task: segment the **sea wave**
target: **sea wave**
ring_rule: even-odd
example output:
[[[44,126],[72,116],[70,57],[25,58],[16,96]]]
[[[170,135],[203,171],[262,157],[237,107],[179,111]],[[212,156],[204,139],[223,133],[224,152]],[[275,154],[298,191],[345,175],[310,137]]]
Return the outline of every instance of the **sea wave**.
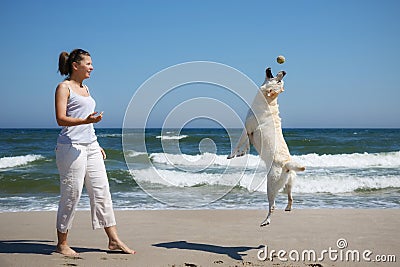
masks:
[[[378,190],[388,188],[400,188],[400,175],[398,171],[400,164],[400,152],[387,152],[385,153],[362,153],[327,155],[308,154],[304,155],[296,155],[292,158],[307,167],[305,172],[298,173],[296,184],[292,191],[299,193],[338,193],[359,192],[367,190]],[[258,187],[257,191],[266,192],[265,177],[268,172],[259,156],[250,154],[241,157],[228,160],[225,155],[218,155],[211,153],[197,155],[154,153],[149,156],[156,165],[154,168],[135,170],[131,172],[138,182],[156,183],[169,186],[188,187],[202,185],[210,185],[239,186],[250,190],[254,188],[254,182],[265,183]],[[215,167],[211,171],[207,167],[200,172],[195,168],[200,166]],[[261,168],[257,169],[261,163]]]
[[[97,134],[97,137],[106,138],[121,138],[122,136],[122,134],[116,133],[105,133],[101,134]]]
[[[356,168],[356,169],[377,167],[390,168],[396,168],[400,167],[400,151],[395,152],[375,153],[364,153],[321,155],[316,154],[296,155],[292,156],[292,159],[307,167],[318,168],[334,168],[338,167],[345,168]],[[214,165],[219,166],[235,166],[240,167],[255,168],[259,166],[259,164],[264,164],[258,155],[247,154],[244,156],[231,159],[227,159],[227,155],[219,155],[211,153],[206,153],[195,155],[160,153],[152,153],[150,156],[153,162],[161,164],[183,166],[181,165],[194,166]]]
[[[43,158],[44,157],[40,155],[30,154],[29,155],[19,156],[10,157],[6,157],[0,158],[0,169],[3,169],[16,167],[26,165],[30,163]]]
[[[364,176],[350,175],[347,173],[323,175],[310,173],[300,176],[299,174],[293,187],[293,192],[298,193],[330,193],[334,194],[358,192],[374,190],[378,190],[392,188],[400,188],[400,176],[382,176],[378,175]]]
[[[165,135],[160,135],[155,137],[158,139],[165,140],[179,140],[185,138],[189,137],[187,136],[189,135],[171,135],[173,136]]]
[[[147,168],[148,169],[136,170],[131,170],[131,173],[135,180],[140,184],[144,182],[148,183],[161,184],[167,186],[185,187],[189,187],[206,184],[209,185],[235,185],[229,180],[222,180],[219,175],[208,173],[196,172],[198,173],[190,173],[182,171],[172,170],[159,169]]]
[[[231,159],[227,159],[227,155],[219,155],[212,153],[206,153],[195,155],[180,154],[158,153],[152,153],[150,156],[153,162],[161,164],[183,166],[221,166],[226,167],[230,166],[235,167],[245,167],[254,168],[259,166],[259,164],[264,164],[260,159],[258,155],[247,154],[241,157]]]
[[[147,155],[147,153],[145,152],[140,152],[133,150],[125,150],[125,153],[127,157],[131,157],[131,158],[140,156]]]
[[[311,167],[319,168],[328,167],[361,168],[378,167],[382,167],[393,168],[400,167],[400,150],[395,152],[375,153],[363,153],[341,154],[323,154],[325,155],[311,154],[293,156],[294,159],[306,166]]]
[[[149,168],[140,170],[131,170],[132,175],[139,185],[151,186],[151,184],[160,184],[166,186],[184,187],[205,186],[225,186],[234,187],[239,186],[250,191],[255,186],[251,184],[256,182],[260,185],[256,190],[260,192],[267,192],[267,188],[265,180],[266,172],[251,173],[247,172],[239,173],[224,173],[220,174],[201,172],[197,172],[193,173],[189,172],[174,170],[156,169]],[[293,190],[294,193],[330,193],[335,194],[356,192],[372,190],[378,190],[390,188],[400,188],[400,175],[385,176],[377,175],[366,176],[352,175],[349,173],[328,174],[322,175],[317,172],[311,172],[307,173],[298,173]]]

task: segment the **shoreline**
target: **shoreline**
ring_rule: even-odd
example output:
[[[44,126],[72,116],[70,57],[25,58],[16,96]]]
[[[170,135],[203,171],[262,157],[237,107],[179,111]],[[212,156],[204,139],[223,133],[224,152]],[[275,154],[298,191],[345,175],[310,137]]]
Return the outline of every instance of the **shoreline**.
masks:
[[[265,210],[226,209],[220,210],[202,210],[133,210],[127,211],[115,210],[119,235],[124,242],[138,252],[133,256],[107,250],[107,239],[103,230],[91,230],[90,211],[77,211],[69,237],[70,246],[81,254],[77,257],[67,257],[54,252],[56,242],[55,221],[56,211],[18,212],[10,212],[0,213],[0,266],[157,266],[343,266],[375,266],[376,262],[367,262],[361,256],[364,251],[372,251],[367,259],[375,260],[377,256],[386,256],[386,259],[400,261],[400,235],[398,228],[400,221],[400,209],[299,209],[288,212],[279,209],[273,213],[271,225],[261,228],[259,224],[266,214]],[[334,261],[327,253],[321,253],[329,249],[338,251],[345,255],[356,250],[361,253],[360,261],[347,261],[339,258]],[[300,254],[312,250],[316,252],[316,260],[300,259],[296,260],[296,251]],[[273,256],[273,260],[262,260],[265,251]],[[340,240],[348,245],[342,249],[337,246]],[[396,262],[385,262],[380,265],[396,266]],[[279,259],[278,251],[287,252]],[[325,260],[318,260],[323,255]]]

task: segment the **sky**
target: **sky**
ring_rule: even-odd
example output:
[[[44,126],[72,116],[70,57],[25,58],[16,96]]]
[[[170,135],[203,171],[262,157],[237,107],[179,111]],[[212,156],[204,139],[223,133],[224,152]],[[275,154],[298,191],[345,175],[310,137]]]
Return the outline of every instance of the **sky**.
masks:
[[[280,111],[283,128],[400,128],[400,86],[398,80],[400,68],[400,1],[394,0],[342,0],[328,1],[314,0],[262,1],[207,0],[195,1],[88,1],[1,0],[0,5],[0,100],[0,128],[57,128],[54,111],[54,94],[56,85],[64,79],[57,71],[58,57],[61,51],[71,51],[76,48],[83,48],[91,53],[94,69],[90,79],[85,81],[97,103],[98,111],[104,111],[104,118],[96,127],[119,128],[123,126],[125,113],[135,93],[142,84],[158,72],[175,65],[193,61],[211,61],[229,66],[243,73],[259,86],[264,82],[265,67],[271,67],[274,73],[282,69],[287,72],[285,79],[285,92],[279,97]],[[187,101],[194,97],[206,97],[215,98],[227,104],[235,102],[232,96],[224,96],[224,91],[207,84],[202,90],[197,84],[175,92],[176,97],[165,98],[157,109],[159,117],[153,112],[147,127],[160,127],[166,112],[181,101]],[[284,55],[287,61],[280,66],[275,60],[278,55]],[[205,127],[207,123],[193,121],[191,126]],[[236,111],[240,117],[245,116],[246,109],[240,108]],[[136,108],[138,113],[143,112],[139,103]]]

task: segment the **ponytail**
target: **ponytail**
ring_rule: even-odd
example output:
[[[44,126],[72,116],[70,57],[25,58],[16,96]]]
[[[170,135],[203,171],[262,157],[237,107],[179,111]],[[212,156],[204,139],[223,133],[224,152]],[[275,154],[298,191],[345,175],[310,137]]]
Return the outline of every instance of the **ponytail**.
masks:
[[[61,75],[66,75],[70,74],[69,71],[68,61],[69,53],[64,51],[62,52],[61,52],[59,56],[58,71],[59,71]]]
[[[60,53],[59,58],[58,71],[59,71],[61,75],[66,75],[70,76],[72,73],[72,63],[75,62],[79,63],[83,58],[83,56],[90,56],[89,52],[86,51],[82,49],[75,49],[69,54],[70,53],[64,51]]]

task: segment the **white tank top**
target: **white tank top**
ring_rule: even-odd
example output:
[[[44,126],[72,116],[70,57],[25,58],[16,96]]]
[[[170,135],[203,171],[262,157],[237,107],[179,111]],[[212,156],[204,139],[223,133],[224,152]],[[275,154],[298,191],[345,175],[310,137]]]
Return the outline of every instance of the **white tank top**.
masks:
[[[94,128],[93,123],[88,124],[84,124],[75,126],[63,126],[63,127],[58,137],[57,142],[63,144],[74,144],[79,143],[88,144],[93,142],[97,140]],[[96,103],[95,102],[91,95],[87,96],[83,96],[76,93],[68,87],[70,93],[67,105],[66,115],[69,117],[78,118],[87,118],[90,114],[94,112]],[[89,88],[85,85],[86,90],[87,90],[89,94]]]

